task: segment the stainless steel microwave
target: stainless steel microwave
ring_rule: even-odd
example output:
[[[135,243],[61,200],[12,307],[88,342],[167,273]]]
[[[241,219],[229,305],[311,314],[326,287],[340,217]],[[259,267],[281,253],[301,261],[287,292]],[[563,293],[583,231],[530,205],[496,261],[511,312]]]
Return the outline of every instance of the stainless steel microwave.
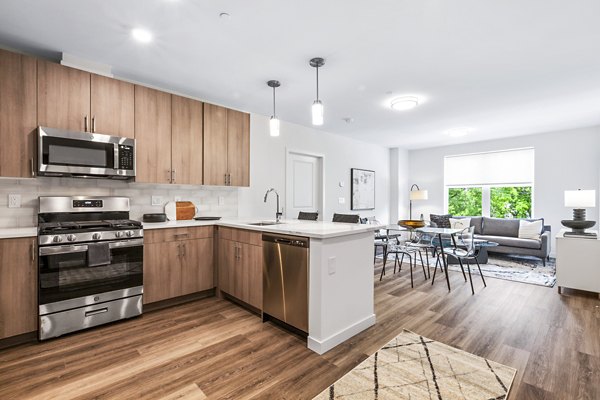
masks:
[[[38,176],[62,176],[125,179],[135,178],[136,162],[135,139],[105,135],[96,133],[67,131],[39,126],[38,131]]]

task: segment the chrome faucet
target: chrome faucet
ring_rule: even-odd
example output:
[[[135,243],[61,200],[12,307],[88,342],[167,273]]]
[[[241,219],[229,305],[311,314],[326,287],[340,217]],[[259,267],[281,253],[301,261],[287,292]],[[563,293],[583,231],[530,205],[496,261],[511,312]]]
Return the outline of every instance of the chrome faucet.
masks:
[[[279,209],[279,195],[277,191],[273,188],[270,189],[266,191],[264,198],[264,201],[266,204],[268,196],[270,192],[274,192],[276,196],[276,222],[279,223],[283,214]]]

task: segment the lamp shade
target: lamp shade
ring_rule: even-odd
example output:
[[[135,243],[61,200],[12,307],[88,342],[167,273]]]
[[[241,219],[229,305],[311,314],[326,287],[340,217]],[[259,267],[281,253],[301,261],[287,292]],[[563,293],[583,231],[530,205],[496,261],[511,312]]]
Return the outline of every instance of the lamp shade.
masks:
[[[595,207],[596,203],[596,190],[566,190],[564,194],[565,207],[576,208],[582,208]]]
[[[415,191],[410,191],[410,200],[427,200],[428,198],[428,191],[426,190],[413,190]]]

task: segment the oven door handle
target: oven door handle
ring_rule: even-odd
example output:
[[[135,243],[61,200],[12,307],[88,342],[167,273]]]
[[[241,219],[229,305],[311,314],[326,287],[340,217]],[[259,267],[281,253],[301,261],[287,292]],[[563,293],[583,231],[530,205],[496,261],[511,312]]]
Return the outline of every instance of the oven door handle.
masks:
[[[88,251],[88,245],[65,245],[67,246],[39,247],[39,256],[53,255],[73,253],[86,252]]]
[[[134,247],[143,246],[143,239],[139,238],[141,239],[135,239],[125,240],[121,241],[109,242],[109,247],[110,249],[117,248]]]

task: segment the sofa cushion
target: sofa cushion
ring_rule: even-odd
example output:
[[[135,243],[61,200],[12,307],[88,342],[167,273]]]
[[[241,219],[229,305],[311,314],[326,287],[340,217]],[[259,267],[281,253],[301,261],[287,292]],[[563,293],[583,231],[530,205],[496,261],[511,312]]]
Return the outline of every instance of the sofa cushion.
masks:
[[[518,237],[525,239],[539,239],[541,234],[544,229],[543,224],[543,220],[536,220],[532,221],[524,220],[520,220],[519,230]]]
[[[467,228],[471,226],[471,218],[467,217],[459,217],[455,218],[449,218],[450,226],[451,228],[456,229],[462,229]]]
[[[474,228],[474,234],[483,234],[482,229],[482,225],[483,217],[471,217],[471,226],[475,227]]]
[[[519,230],[519,219],[503,219],[497,218],[483,217],[482,235],[500,236],[511,237],[517,238]]]
[[[449,214],[442,215],[430,214],[430,221],[434,223],[437,227],[444,228],[450,228],[450,225],[449,218],[453,216]]]
[[[520,248],[541,249],[542,244],[541,240],[529,239],[523,239],[519,238],[502,236],[484,235],[475,235],[475,239],[480,239],[498,243],[500,246],[504,246]],[[493,251],[493,247],[489,250]]]

